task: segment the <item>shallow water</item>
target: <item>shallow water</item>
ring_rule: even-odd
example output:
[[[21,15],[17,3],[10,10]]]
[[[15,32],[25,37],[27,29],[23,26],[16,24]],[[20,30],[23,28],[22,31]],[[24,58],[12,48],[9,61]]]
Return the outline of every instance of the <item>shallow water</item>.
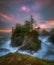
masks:
[[[32,56],[45,59],[52,60],[54,60],[54,45],[48,41],[49,36],[45,37],[43,36],[39,36],[39,39],[42,41],[41,45],[41,49],[37,52],[32,53],[32,54],[27,51],[20,51],[19,49],[18,53],[31,55]],[[20,47],[12,47],[10,46],[11,42],[11,40],[9,39],[4,42],[4,39],[3,41],[4,43],[0,45],[0,48],[4,48],[10,50],[5,52],[6,51],[2,51],[2,53],[0,50],[0,56],[6,55],[7,54],[11,52],[12,53],[16,52]]]

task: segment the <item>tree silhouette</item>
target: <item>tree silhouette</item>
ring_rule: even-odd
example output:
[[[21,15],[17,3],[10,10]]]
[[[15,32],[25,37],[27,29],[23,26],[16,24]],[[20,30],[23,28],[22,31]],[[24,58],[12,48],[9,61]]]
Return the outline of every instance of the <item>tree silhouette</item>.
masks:
[[[31,17],[29,21],[27,19],[24,24],[25,25],[17,24],[16,25],[14,29],[13,30],[15,31],[12,32],[13,36],[12,34],[12,38],[11,42],[12,40],[12,45],[17,46],[21,46],[21,49],[23,49],[27,50],[25,49],[30,50],[37,50],[41,47],[41,43],[39,39],[38,38],[39,34],[38,31],[33,29],[33,26],[34,20],[32,16]]]

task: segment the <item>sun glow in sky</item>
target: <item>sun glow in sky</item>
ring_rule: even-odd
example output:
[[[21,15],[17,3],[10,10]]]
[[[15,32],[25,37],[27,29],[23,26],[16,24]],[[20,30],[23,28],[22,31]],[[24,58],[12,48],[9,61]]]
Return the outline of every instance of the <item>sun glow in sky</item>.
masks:
[[[52,21],[47,22],[47,24],[54,25],[54,20],[50,20]]]
[[[49,21],[44,22],[46,23],[41,23],[38,25],[42,28],[54,28],[54,19],[53,21],[51,20]]]

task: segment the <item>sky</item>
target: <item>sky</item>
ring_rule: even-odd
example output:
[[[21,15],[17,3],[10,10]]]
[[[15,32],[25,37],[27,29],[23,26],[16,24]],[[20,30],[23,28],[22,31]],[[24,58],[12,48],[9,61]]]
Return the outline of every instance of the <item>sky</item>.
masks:
[[[0,0],[0,31],[2,31],[6,29],[7,30],[11,29],[11,27],[15,25],[17,23],[23,24],[25,20],[29,20],[31,15],[32,15],[36,23],[38,23],[39,26],[43,28],[54,28],[54,0]]]

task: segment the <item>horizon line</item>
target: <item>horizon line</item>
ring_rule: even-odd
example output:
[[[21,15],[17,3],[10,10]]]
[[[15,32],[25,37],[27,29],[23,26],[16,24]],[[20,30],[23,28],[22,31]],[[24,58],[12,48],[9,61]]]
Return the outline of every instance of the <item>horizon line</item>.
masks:
[[[10,29],[0,29],[0,33],[4,33],[3,32],[5,33],[9,33],[13,31]]]

